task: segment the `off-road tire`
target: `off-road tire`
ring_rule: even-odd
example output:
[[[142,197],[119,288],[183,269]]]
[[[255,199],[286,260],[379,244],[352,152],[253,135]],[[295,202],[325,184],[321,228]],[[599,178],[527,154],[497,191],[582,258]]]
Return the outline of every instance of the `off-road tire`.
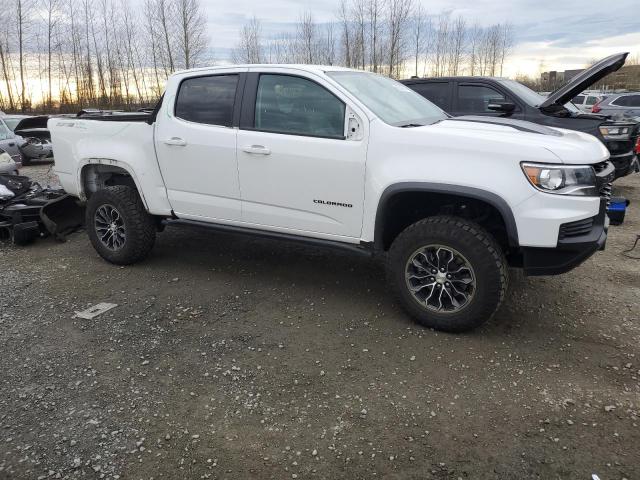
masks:
[[[419,221],[409,226],[396,237],[391,246],[387,258],[387,276],[391,289],[401,305],[417,322],[426,327],[449,332],[461,332],[473,329],[490,320],[504,299],[508,286],[508,267],[502,250],[493,237],[483,228],[474,222],[457,217],[445,216],[434,216]],[[418,302],[409,289],[405,275],[409,259],[421,247],[434,244],[452,248],[458,251],[468,260],[474,271],[476,284],[475,293],[466,305],[459,311],[443,313],[430,310]]]
[[[129,265],[142,260],[149,254],[155,242],[156,226],[152,217],[147,213],[137,192],[129,186],[110,186],[95,192],[89,199],[87,203],[85,222],[91,243],[100,256],[108,262],[119,265]],[[109,205],[115,207],[123,219],[126,237],[123,246],[117,250],[111,250],[100,241],[94,224],[96,212],[102,205]]]

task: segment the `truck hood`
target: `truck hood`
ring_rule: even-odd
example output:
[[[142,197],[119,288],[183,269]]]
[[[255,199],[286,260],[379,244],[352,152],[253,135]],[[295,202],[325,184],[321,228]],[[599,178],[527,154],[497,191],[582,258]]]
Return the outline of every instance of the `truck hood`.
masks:
[[[551,93],[547,98],[539,107],[543,109],[553,106],[563,106],[574,97],[609,74],[618,70],[623,66],[629,53],[625,52],[612,55],[598,62],[574,77],[570,82]]]
[[[550,157],[549,152],[562,163],[569,164],[593,164],[609,159],[609,153],[603,143],[593,136],[582,132],[547,127],[529,122],[509,119],[488,117],[474,117],[460,117],[444,120],[429,126],[404,129],[408,134],[415,135],[412,139],[417,139],[427,129],[434,133],[448,136],[451,145],[463,145],[469,147],[476,143],[484,149],[489,147],[501,152],[509,151],[521,152],[520,160],[529,159],[536,150],[541,151],[539,161],[543,161]]]

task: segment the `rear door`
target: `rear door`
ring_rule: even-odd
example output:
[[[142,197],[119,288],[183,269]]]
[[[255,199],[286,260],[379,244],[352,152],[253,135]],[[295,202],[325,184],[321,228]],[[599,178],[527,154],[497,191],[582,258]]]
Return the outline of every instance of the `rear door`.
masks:
[[[277,231],[296,232],[321,238],[348,237],[358,240],[361,235],[367,143],[365,131],[368,127],[363,114],[354,110],[319,77],[295,70],[272,69],[258,73],[250,73],[246,83],[238,141],[238,163],[242,196],[243,221],[248,224]],[[346,138],[346,125],[356,116],[361,135],[351,138]]]
[[[172,80],[178,83],[175,95],[165,99],[167,103],[158,116],[155,134],[156,153],[166,187],[169,201],[177,216],[193,220],[238,221],[241,216],[240,193],[236,152],[237,128],[234,128],[234,111],[236,126],[239,116],[239,105],[245,74],[241,72],[226,72],[194,76],[187,76]]]

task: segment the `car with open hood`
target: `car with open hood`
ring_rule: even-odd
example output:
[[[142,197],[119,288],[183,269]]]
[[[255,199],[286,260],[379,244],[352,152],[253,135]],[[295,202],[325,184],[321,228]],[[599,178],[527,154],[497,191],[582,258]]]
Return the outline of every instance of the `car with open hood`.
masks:
[[[632,118],[609,118],[603,115],[582,112],[571,103],[572,99],[607,75],[620,69],[625,63],[628,53],[621,53],[607,57],[577,75],[568,83],[545,97],[535,92],[526,86],[514,80],[496,77],[464,77],[412,78],[401,82],[454,116],[475,115],[524,120],[548,126],[578,131],[593,135],[604,143],[609,151],[616,170],[616,177],[621,177],[638,170],[638,162],[634,149],[639,133],[639,123]]]

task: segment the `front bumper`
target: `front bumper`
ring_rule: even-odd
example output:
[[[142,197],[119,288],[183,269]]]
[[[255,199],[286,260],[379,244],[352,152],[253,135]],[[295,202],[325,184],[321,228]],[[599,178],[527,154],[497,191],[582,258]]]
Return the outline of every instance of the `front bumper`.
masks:
[[[628,175],[636,171],[637,159],[635,153],[632,151],[627,153],[619,155],[611,155],[610,160],[613,164],[615,168],[615,178],[617,179]]]
[[[605,199],[601,199],[599,212],[596,216],[581,221],[564,224],[561,228],[556,248],[522,247],[522,264],[525,274],[533,276],[544,275],[553,275],[565,273],[578,266],[597,251],[605,248],[609,223],[606,213],[606,207],[607,203]]]

